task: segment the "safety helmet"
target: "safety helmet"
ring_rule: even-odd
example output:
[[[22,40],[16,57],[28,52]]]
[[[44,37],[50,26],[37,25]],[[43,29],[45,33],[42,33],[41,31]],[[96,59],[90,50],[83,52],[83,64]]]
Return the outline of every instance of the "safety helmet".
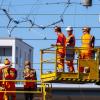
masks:
[[[54,29],[55,31],[60,32],[61,32],[61,27],[59,26],[55,26]]]
[[[5,66],[6,65],[10,65],[11,63],[7,57],[4,61]]]
[[[31,64],[30,61],[26,60],[24,64],[26,66]]]
[[[73,31],[73,27],[72,26],[68,26],[66,29],[66,31]]]
[[[92,29],[88,26],[85,26],[81,29],[83,30],[90,31]]]

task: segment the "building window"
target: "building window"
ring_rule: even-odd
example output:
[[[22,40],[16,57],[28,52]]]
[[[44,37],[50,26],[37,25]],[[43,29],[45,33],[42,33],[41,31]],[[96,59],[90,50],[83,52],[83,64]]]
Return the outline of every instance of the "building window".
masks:
[[[21,50],[20,48],[20,52],[19,63],[21,67],[22,65],[22,57]]]
[[[32,54],[32,50],[30,48],[29,50],[29,60],[31,61]]]
[[[19,61],[18,56],[19,48],[17,46],[16,48],[16,64],[18,64],[18,59]]]
[[[7,47],[9,46],[3,46],[5,47],[0,47],[0,63],[3,63],[4,59],[7,58],[11,61],[12,59],[12,47],[11,46]]]
[[[27,60],[27,53],[25,51],[25,60]]]
[[[0,56],[12,56],[12,47],[0,47]]]

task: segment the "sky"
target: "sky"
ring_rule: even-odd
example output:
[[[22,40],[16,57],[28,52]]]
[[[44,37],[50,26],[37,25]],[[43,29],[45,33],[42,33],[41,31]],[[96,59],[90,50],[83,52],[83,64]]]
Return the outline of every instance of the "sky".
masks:
[[[37,24],[41,26],[45,26],[53,23],[61,19],[60,18],[60,17],[64,10],[66,6],[66,4],[60,2],[67,2],[67,0],[0,0],[0,8],[2,9],[6,9],[10,16],[16,20],[23,20],[27,17]],[[63,27],[62,30],[66,37],[67,35],[65,29],[67,26],[71,26],[74,27],[74,34],[76,38],[76,39],[80,39],[80,38],[82,35],[82,30],[80,27],[88,26],[92,27],[91,34],[95,36],[96,39],[100,39],[100,34],[99,36],[100,30],[100,24],[99,20],[100,8],[100,0],[91,0],[93,1],[93,5],[92,6],[87,8],[79,4],[82,1],[80,0],[70,0],[70,1],[75,3],[70,4],[68,8],[66,10],[63,16],[63,24],[62,22],[55,25],[58,25],[62,27]],[[34,56],[33,54],[34,63],[40,63],[40,49],[42,49],[50,47],[50,45],[56,42],[56,40],[24,40],[27,39],[44,39],[45,37],[48,39],[56,39],[57,37],[52,27],[54,27],[55,26],[51,26],[51,28],[42,29],[40,28],[32,28],[29,32],[29,28],[15,28],[12,33],[11,32],[12,37],[16,37],[21,38],[27,43],[33,47],[34,47]],[[1,10],[0,11],[0,37],[8,37],[8,32],[7,25],[9,21],[6,15],[2,15],[5,13]],[[38,78],[39,80],[39,75],[40,71],[37,69],[40,69],[40,65],[39,64],[35,64],[33,65],[37,72]],[[28,23],[23,23],[19,25],[17,26],[19,27],[30,27],[30,24]],[[76,46],[81,46],[81,42],[80,40],[76,40]],[[98,46],[100,45],[100,43],[99,45],[100,40],[96,40],[95,45]],[[5,26],[5,28],[2,28],[2,26]],[[52,4],[53,3],[57,3],[56,4]],[[50,3],[52,3],[51,4],[47,4]],[[12,25],[14,25],[13,23]]]

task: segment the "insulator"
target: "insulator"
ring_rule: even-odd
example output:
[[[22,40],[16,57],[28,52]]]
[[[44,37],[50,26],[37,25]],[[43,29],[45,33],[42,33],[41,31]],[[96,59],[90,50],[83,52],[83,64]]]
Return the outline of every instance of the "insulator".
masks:
[[[82,5],[88,7],[88,6],[92,6],[92,0],[82,0]]]

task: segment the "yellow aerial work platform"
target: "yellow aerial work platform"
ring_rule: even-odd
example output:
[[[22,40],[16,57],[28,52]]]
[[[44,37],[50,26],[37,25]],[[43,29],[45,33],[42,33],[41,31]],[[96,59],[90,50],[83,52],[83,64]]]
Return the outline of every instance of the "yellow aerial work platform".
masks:
[[[50,48],[44,49],[40,51],[40,56],[41,54],[40,61],[40,66],[41,70],[40,74],[41,80],[42,82],[53,83],[73,83],[77,84],[80,83],[78,84],[83,83],[95,83],[100,81],[99,69],[100,59],[100,48],[95,48],[93,49],[94,53],[93,56],[95,56],[90,59],[81,59],[79,58],[80,52],[80,50],[83,48],[77,47],[74,48],[75,54],[76,59],[75,60],[74,62],[77,70],[73,73],[71,73],[67,71],[66,70],[66,66],[65,64],[64,71],[62,72],[57,72],[57,48],[53,47]],[[80,65],[81,66],[85,67],[83,68],[87,67],[89,68],[89,72],[88,73],[84,72],[79,72]]]

